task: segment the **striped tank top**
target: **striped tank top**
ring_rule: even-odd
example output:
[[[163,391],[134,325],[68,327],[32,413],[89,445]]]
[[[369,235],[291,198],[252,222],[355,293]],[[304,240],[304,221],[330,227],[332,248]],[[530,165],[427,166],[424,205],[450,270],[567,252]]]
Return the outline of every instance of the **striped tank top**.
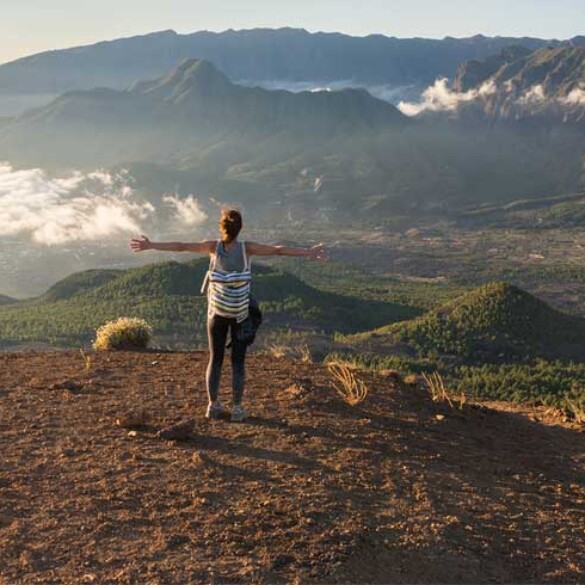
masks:
[[[251,270],[247,257],[244,242],[237,242],[229,251],[225,250],[223,243],[219,241],[216,247],[215,253],[211,260],[208,275],[208,318],[217,315],[229,318],[235,318],[239,323],[248,317],[250,296],[251,276]]]

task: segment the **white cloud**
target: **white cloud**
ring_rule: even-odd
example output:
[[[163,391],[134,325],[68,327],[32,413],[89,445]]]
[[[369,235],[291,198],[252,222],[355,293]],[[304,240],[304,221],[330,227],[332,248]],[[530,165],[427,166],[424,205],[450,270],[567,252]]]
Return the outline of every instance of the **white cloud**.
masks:
[[[520,105],[530,106],[533,105],[537,105],[546,101],[547,99],[542,85],[538,84],[533,86],[524,92],[524,94],[516,101]]]
[[[585,106],[585,85],[582,85],[577,88],[575,88],[564,98],[560,98],[560,102],[564,105],[569,106]]]
[[[473,89],[466,92],[458,92],[451,90],[448,86],[448,82],[447,78],[442,78],[437,80],[422,93],[422,101],[418,103],[407,102],[401,101],[398,106],[401,112],[409,116],[415,116],[424,111],[443,111],[452,112],[457,110],[458,106],[462,103],[469,102],[494,94],[497,90],[495,85],[491,80],[485,83],[477,89]]]
[[[73,172],[64,177],[53,177],[40,168],[17,170],[7,163],[0,163],[0,235],[28,235],[36,242],[46,245],[55,245],[73,241],[84,241],[99,240],[118,235],[141,232],[139,223],[155,211],[154,206],[147,202],[132,201],[133,191],[124,174],[112,174],[101,171],[90,173]]]
[[[175,208],[175,218],[184,225],[189,226],[197,225],[202,223],[209,217],[201,208],[197,199],[190,195],[183,199],[176,196],[167,195],[163,197],[163,201]]]

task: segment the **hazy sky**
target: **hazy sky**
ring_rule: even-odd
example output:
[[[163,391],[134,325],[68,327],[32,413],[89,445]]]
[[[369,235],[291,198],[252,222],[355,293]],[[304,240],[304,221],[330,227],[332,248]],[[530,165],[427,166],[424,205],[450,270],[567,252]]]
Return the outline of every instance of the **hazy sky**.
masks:
[[[280,27],[284,26],[301,27],[311,31],[339,31],[357,35],[379,33],[401,37],[417,36],[439,38],[449,35],[458,37],[478,34],[509,36],[534,36],[546,38],[566,38],[585,33],[585,0],[328,0],[156,0],[95,0],[91,3],[80,0],[0,0],[0,63],[44,50],[61,48],[166,29],[184,33],[205,29],[219,31],[231,28]]]

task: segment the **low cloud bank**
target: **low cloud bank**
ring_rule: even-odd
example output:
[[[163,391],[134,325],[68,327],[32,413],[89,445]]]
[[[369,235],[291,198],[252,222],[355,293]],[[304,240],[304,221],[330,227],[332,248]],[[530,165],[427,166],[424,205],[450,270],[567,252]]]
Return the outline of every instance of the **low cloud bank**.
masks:
[[[402,101],[397,105],[401,112],[409,116],[415,116],[424,111],[430,111],[437,112],[441,111],[450,112],[456,111],[460,104],[470,102],[496,93],[497,89],[493,82],[485,82],[479,89],[470,90],[466,92],[458,92],[454,91],[449,88],[447,78],[442,78],[437,80],[422,93],[422,100],[418,103],[406,102]]]
[[[561,100],[565,105],[570,106],[585,106],[585,85],[573,89],[566,97]]]
[[[153,219],[157,209],[151,202],[138,200],[132,185],[132,181],[126,172],[113,173],[98,171],[89,173],[73,172],[66,176],[54,177],[39,168],[16,170],[8,162],[0,162],[0,234],[4,236],[25,236],[40,244],[51,246],[77,241],[96,241],[114,237],[128,236],[140,233],[146,220]],[[184,225],[193,226],[205,220],[206,216],[193,196],[181,199],[177,196],[165,196],[162,201],[174,208],[174,218]]]
[[[538,84],[533,86],[527,90],[524,94],[517,99],[517,103],[520,105],[531,106],[538,105],[546,101],[547,99],[542,85]]]
[[[397,105],[401,112],[409,116],[416,116],[424,112],[456,112],[461,105],[474,102],[478,103],[499,92],[510,95],[513,91],[513,86],[511,82],[505,82],[502,88],[498,88],[493,81],[486,82],[477,89],[473,89],[466,92],[456,92],[449,87],[447,78],[441,78],[423,92],[419,102],[408,102],[402,101]],[[585,106],[585,85],[574,88],[566,97],[547,96],[542,84],[536,84],[525,91],[522,95],[512,100],[513,105],[523,108],[545,105],[567,108]]]
[[[199,201],[190,195],[182,199],[177,196],[165,195],[162,200],[174,209],[174,218],[180,222],[183,226],[193,226],[203,223],[208,217],[201,207]]]

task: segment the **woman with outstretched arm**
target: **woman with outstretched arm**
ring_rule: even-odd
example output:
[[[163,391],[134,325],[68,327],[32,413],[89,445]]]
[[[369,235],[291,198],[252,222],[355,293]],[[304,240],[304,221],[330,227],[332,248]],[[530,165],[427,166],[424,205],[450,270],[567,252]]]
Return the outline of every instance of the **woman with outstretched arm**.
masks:
[[[220,239],[192,243],[176,242],[152,242],[145,236],[130,241],[130,247],[135,252],[152,250],[209,254],[212,259],[208,276],[208,313],[207,328],[210,357],[206,375],[206,383],[209,401],[206,418],[220,418],[229,414],[219,400],[219,387],[227,337],[231,330],[231,346],[233,405],[231,415],[231,421],[244,421],[247,415],[242,405],[245,377],[245,360],[247,343],[237,339],[235,332],[237,325],[248,317],[251,276],[249,260],[250,256],[290,256],[305,257],[312,260],[327,260],[328,256],[323,243],[306,249],[238,241],[238,236],[242,228],[242,217],[240,212],[234,209],[223,209],[219,223]]]

